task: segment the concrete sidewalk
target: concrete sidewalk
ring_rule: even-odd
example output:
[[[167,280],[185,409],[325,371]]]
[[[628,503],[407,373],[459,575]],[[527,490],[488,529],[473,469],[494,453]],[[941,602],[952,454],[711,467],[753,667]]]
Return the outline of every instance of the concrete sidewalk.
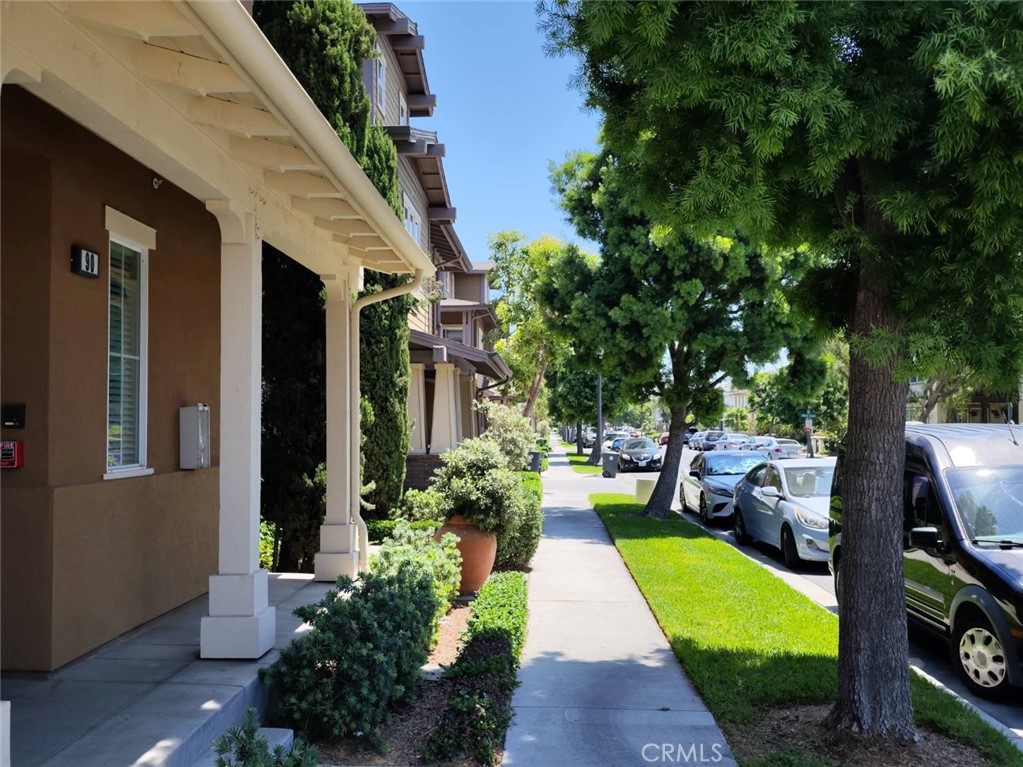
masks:
[[[664,635],[587,499],[589,492],[608,492],[600,478],[573,473],[562,450],[555,448],[544,481],[544,534],[529,580],[529,625],[520,674],[521,685],[512,701],[516,714],[507,736],[503,764],[513,767],[579,767],[698,764],[736,765],[720,729],[683,672]]]

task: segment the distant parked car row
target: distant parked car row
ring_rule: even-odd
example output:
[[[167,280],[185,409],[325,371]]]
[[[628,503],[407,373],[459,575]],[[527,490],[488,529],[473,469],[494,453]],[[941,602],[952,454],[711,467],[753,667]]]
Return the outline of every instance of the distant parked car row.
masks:
[[[806,448],[796,440],[769,436],[751,436],[740,433],[733,433],[717,430],[692,433],[688,443],[689,447],[698,451],[729,450],[752,451],[770,459],[803,457],[806,453]]]
[[[911,424],[907,426],[902,504],[904,509],[903,564],[906,610],[911,621],[947,640],[953,665],[973,693],[998,699],[1023,683],[1023,434],[1009,426]],[[828,562],[833,572],[840,607],[843,601],[844,578],[841,485],[835,458],[762,459],[763,444],[739,450],[714,450],[696,456],[679,484],[683,510],[698,513],[705,522],[731,517],[735,540],[742,546],[758,540],[780,550],[786,565],[794,569],[805,561]]]

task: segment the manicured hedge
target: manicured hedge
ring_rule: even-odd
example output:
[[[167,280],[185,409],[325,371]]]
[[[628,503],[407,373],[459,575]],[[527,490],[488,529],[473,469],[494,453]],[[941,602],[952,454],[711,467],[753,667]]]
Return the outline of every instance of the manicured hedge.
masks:
[[[472,612],[465,634],[466,642],[458,658],[445,676],[457,686],[421,754],[425,761],[437,761],[467,755],[482,765],[494,765],[512,717],[511,698],[517,685],[516,672],[525,638],[527,618],[527,589],[524,575],[516,572],[494,573],[480,590],[472,606]]]
[[[538,547],[542,533],[543,518],[542,505],[542,482],[540,476],[532,471],[515,472],[521,483],[521,495],[517,511],[518,523],[510,533],[499,537],[495,566],[500,569],[522,569],[528,566]]]

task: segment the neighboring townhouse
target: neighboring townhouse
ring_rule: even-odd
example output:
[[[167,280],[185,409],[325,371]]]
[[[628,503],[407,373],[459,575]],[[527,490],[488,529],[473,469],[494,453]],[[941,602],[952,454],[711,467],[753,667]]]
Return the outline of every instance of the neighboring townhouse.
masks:
[[[2,572],[0,659],[4,670],[51,672],[149,620],[207,593],[174,643],[186,666],[200,658],[257,659],[273,647],[278,620],[268,600],[268,573],[259,567],[262,245],[266,241],[321,277],[326,293],[327,508],[315,578],[354,575],[365,562],[365,526],[359,518],[358,313],[367,300],[351,303],[365,269],[416,275],[409,290],[436,272],[422,240],[416,241],[380,195],[238,0],[151,2],[4,2],[1,27],[2,101],[0,184],[2,307],[0,394],[3,403]],[[147,744],[160,754],[147,764],[162,764],[179,741],[176,734],[165,743]],[[146,733],[131,726],[116,731],[121,747]],[[211,687],[202,711],[224,704]],[[98,715],[88,699],[79,720]]]
[[[391,2],[360,5],[377,31],[379,56],[364,63],[364,80],[373,102],[372,115],[389,133],[397,150],[406,228],[431,256],[438,270],[437,280],[416,293],[420,301],[410,316],[410,371],[409,412],[411,434],[406,485],[424,488],[439,462],[438,454],[481,432],[482,422],[473,405],[484,392],[510,377],[510,371],[484,335],[497,327],[497,318],[489,301],[487,273],[493,264],[472,265],[454,229],[456,210],[451,201],[444,169],[445,146],[438,142],[437,133],[411,126],[410,119],[431,116],[437,99],[430,91],[423,58],[425,42],[413,21]]]

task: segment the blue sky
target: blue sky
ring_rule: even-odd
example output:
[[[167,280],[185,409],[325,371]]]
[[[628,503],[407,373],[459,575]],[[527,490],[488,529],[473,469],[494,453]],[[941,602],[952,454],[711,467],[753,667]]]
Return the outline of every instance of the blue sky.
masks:
[[[488,260],[487,233],[517,228],[530,240],[547,233],[596,250],[596,246],[577,237],[554,200],[548,177],[548,161],[562,161],[569,150],[594,149],[599,128],[598,114],[582,109],[582,95],[569,83],[578,63],[573,59],[546,57],[532,2],[401,0],[396,5],[414,21],[426,41],[424,58],[431,91],[438,96],[434,117],[413,119],[415,127],[437,131],[439,140],[446,145],[445,169],[453,204],[458,211],[456,230],[472,261]]]

